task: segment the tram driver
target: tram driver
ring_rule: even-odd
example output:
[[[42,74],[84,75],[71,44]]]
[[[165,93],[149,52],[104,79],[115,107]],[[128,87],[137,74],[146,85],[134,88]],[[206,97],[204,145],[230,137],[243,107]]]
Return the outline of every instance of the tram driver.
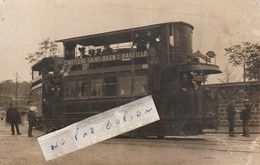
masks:
[[[184,73],[182,77],[180,85],[181,85],[181,90],[185,92],[186,92],[195,88],[193,83],[192,80],[192,76],[190,75],[189,77],[188,74]]]

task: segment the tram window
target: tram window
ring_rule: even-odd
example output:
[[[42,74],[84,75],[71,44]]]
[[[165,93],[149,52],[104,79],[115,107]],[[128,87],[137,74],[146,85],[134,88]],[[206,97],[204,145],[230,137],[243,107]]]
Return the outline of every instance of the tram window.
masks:
[[[91,80],[91,96],[94,97],[101,97],[102,95],[102,79],[97,79],[95,80]]]
[[[180,46],[180,31],[178,29],[174,29],[175,42],[175,46]]]
[[[33,79],[39,77],[40,75],[39,71],[33,71]]]
[[[169,41],[171,46],[173,47],[180,46],[180,31],[177,29],[172,29],[172,32],[170,36],[169,37]]]
[[[77,92],[76,83],[75,81],[68,81],[66,84],[66,96],[67,98],[72,97],[76,97]]]
[[[135,76],[134,79],[134,92],[136,96],[141,95],[147,94],[147,76]]]
[[[105,77],[104,80],[104,95],[107,96],[116,96],[116,77]]]
[[[174,46],[174,36],[170,36],[170,45],[173,46]]]
[[[41,99],[41,90],[35,90],[37,91],[33,91],[32,94],[32,98],[34,102],[40,101]]]
[[[120,77],[119,80],[119,96],[131,96],[131,87],[132,89],[131,77]]]
[[[190,49],[192,50],[193,45],[192,44],[192,30],[189,35],[189,36]]]
[[[89,87],[88,82],[84,81],[78,81],[78,96],[81,97],[88,97],[88,89]]]

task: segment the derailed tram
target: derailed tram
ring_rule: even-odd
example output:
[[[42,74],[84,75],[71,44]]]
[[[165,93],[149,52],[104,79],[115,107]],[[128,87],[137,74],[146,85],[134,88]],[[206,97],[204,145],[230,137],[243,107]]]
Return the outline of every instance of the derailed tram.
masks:
[[[175,135],[191,135],[200,134],[204,128],[216,128],[218,125],[218,108],[215,100],[216,94],[204,88],[202,84],[206,77],[211,74],[216,74],[221,72],[218,66],[210,63],[210,60],[215,54],[211,51],[204,55],[198,51],[193,54],[192,45],[192,40],[193,26],[187,23],[181,22],[171,22],[123,30],[65,39],[56,42],[63,42],[64,48],[64,57],[49,57],[43,59],[32,67],[32,75],[33,75],[31,92],[33,96],[33,104],[38,107],[39,111],[37,115],[39,127],[46,131],[52,131],[61,128],[78,121],[113,108],[130,102],[148,95],[152,95],[161,120],[128,133],[129,136],[139,137],[152,136],[160,137]]]

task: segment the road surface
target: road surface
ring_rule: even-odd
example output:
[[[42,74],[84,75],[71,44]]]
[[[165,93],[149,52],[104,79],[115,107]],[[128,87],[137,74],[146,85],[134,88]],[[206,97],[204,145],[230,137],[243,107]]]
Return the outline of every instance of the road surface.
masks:
[[[23,121],[24,125],[20,125],[22,135],[11,135],[10,126],[5,124],[1,119],[0,124],[0,165],[68,165],[72,164],[79,165],[83,165],[87,164],[94,165],[123,165],[133,164],[136,165],[157,165],[161,164],[165,165],[169,164],[170,165],[260,165],[260,134],[254,134],[249,137],[245,137],[237,136],[233,138],[228,137],[226,134],[207,134],[195,136],[181,137],[167,137],[164,139],[148,138],[150,139],[136,139],[124,138],[110,139],[55,159],[46,162],[37,141],[37,137],[45,134],[41,131],[33,130],[33,134],[37,136],[32,138],[27,137],[27,129],[28,125],[26,121]]]

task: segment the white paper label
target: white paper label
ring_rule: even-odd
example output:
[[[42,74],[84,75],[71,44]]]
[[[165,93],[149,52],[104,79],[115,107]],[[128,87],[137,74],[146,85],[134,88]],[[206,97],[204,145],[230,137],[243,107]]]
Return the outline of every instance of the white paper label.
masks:
[[[46,160],[50,160],[66,154],[105,140],[127,132],[159,120],[160,120],[157,110],[153,101],[152,96],[147,96],[145,97],[124,105],[104,112],[88,118],[78,122],[56,131],[37,138],[43,153]]]

